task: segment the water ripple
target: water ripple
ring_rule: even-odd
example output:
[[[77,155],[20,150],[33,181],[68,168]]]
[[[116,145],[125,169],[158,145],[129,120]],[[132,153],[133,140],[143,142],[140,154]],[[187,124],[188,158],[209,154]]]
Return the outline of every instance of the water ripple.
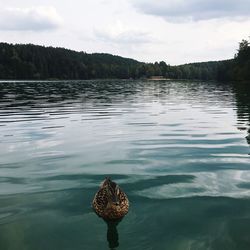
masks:
[[[160,82],[134,81],[111,81],[11,82],[0,82],[0,142],[1,172],[0,177],[1,195],[20,193],[45,192],[51,190],[59,190],[83,188],[87,189],[97,185],[103,176],[110,175],[128,177],[119,179],[131,193],[145,197],[160,198],[206,196],[248,197],[248,187],[250,180],[236,182],[232,174],[244,173],[248,176],[250,159],[248,155],[249,147],[247,138],[250,112],[248,98],[232,86],[214,83],[166,81]],[[82,177],[92,175],[90,179]],[[170,182],[171,177],[176,183]]]

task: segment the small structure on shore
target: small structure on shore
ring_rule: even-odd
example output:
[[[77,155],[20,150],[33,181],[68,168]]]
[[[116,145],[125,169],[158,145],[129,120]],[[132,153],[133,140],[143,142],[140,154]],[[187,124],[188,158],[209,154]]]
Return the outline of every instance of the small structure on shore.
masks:
[[[162,76],[152,76],[147,80],[150,80],[155,81],[153,80],[157,81],[162,80],[166,80],[168,79]]]

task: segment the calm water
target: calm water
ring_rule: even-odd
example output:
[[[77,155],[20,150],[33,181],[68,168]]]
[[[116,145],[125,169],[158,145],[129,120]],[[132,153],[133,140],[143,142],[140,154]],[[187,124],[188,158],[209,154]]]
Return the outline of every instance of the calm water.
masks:
[[[66,82],[0,82],[0,250],[42,250],[109,249],[168,250],[233,249],[237,250],[250,249],[250,159],[247,138],[250,116],[250,88],[245,86],[213,83],[187,82],[102,81],[82,81]],[[106,175],[111,176],[127,193],[131,203],[130,212],[117,227],[111,225],[107,234],[107,224],[95,215],[91,208],[91,201],[101,182]]]

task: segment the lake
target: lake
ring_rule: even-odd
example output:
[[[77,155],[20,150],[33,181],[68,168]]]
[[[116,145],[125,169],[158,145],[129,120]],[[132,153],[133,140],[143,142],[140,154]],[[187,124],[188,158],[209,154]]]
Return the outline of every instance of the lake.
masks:
[[[250,150],[247,139],[250,117],[250,87],[240,83],[225,84],[213,82],[171,81],[137,81],[102,80],[98,81],[12,82],[0,82],[0,250],[77,250],[82,249],[177,250],[234,249],[240,250],[250,250]],[[130,202],[130,211],[118,225],[108,225],[93,212],[91,205],[94,195],[105,176],[111,176],[128,195]]]

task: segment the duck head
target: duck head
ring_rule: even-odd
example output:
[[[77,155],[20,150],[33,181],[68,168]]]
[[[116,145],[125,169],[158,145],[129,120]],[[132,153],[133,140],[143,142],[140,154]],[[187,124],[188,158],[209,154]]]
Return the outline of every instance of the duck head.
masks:
[[[108,200],[109,203],[113,205],[119,205],[120,201],[119,200],[119,192],[120,194],[119,186],[108,177],[107,176],[102,184],[102,188],[105,188],[107,192]]]

